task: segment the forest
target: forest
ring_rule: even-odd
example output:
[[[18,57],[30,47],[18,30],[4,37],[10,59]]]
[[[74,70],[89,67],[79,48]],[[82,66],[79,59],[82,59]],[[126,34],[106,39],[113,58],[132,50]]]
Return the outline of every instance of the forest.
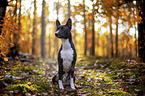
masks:
[[[145,23],[145,0],[0,0],[0,95],[5,96],[53,96],[125,96],[145,96]],[[53,85],[51,80],[53,76],[57,73],[58,69],[57,61],[59,49],[61,46],[61,40],[55,36],[55,33],[57,28],[56,24],[56,20],[59,20],[62,25],[67,23],[68,18],[71,18],[72,22],[72,27],[71,31],[73,43],[74,43],[77,54],[77,61],[75,67],[75,75],[76,79],[75,83],[76,91],[69,90],[69,86],[65,86],[65,90],[59,90],[58,85]]]

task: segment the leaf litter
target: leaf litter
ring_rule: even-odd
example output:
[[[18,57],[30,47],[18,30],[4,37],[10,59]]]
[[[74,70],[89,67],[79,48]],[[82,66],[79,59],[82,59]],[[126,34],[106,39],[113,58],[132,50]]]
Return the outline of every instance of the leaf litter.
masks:
[[[56,60],[49,59],[44,61],[43,60],[30,62],[26,62],[12,61],[9,63],[4,65],[3,69],[3,72],[1,72],[2,76],[0,76],[0,81],[4,81],[9,85],[5,88],[0,88],[4,91],[0,91],[0,94],[5,95],[25,95],[42,96],[40,95],[47,96],[53,96],[58,95],[71,96],[69,95],[76,96],[90,96],[94,95],[94,96],[98,95],[107,96],[113,95],[116,96],[120,95],[121,96],[135,96],[142,93],[144,94],[145,82],[145,64],[143,63],[138,63],[137,61],[133,60],[114,60],[90,58],[85,59],[85,57],[81,58],[79,58],[77,63],[76,66],[75,72],[76,80],[75,85],[77,89],[78,90],[72,90],[71,91],[70,86],[65,86],[65,90],[59,90],[57,85],[52,85],[51,79],[57,72],[58,67],[57,64]]]

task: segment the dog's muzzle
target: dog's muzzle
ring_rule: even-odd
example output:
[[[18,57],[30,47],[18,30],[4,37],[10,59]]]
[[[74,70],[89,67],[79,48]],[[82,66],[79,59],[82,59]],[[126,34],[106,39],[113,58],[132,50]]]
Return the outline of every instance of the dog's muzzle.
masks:
[[[55,36],[58,37],[58,33],[56,31]]]

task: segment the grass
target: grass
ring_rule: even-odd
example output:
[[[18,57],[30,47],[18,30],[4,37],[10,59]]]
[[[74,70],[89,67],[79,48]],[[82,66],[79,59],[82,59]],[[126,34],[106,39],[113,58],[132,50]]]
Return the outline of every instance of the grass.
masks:
[[[1,93],[0,94],[1,95],[13,95],[17,94],[22,95],[44,95],[48,96],[61,95],[82,95],[93,96],[91,95],[98,96],[133,96],[139,94],[140,92],[144,92],[145,88],[145,64],[143,63],[138,63],[134,61],[133,60],[129,62],[125,60],[103,59],[99,58],[99,59],[95,58],[83,57],[78,59],[76,66],[75,74],[76,78],[75,87],[76,85],[77,90],[73,92],[64,91],[60,91],[57,86],[53,86],[51,80],[51,79],[57,72],[57,64],[55,60],[48,59],[43,62],[39,62],[37,61],[29,63],[30,62],[24,62],[22,63],[18,61],[12,62],[14,63],[5,64],[3,67],[3,72],[1,72],[2,76],[0,76],[0,80],[2,81],[4,80],[8,85],[9,86],[2,90],[5,92]],[[4,76],[9,76],[7,75],[12,76],[8,78]],[[14,75],[15,79],[13,78],[12,78]]]
[[[97,88],[98,92],[96,93],[93,92],[93,94],[98,95],[106,95],[127,96],[131,96],[136,95],[140,92],[143,92],[145,89],[144,84],[145,86],[145,82],[143,82],[141,81],[145,80],[144,74],[145,75],[144,69],[145,65],[144,63],[133,63],[122,60],[105,60],[101,59],[96,62],[95,60],[94,63],[90,60],[87,61],[87,64],[83,59],[80,63],[79,67],[83,64],[81,63],[85,64],[85,67],[81,67],[85,70],[89,70],[87,71],[83,72],[83,76],[84,76],[88,79],[86,80],[84,80],[84,85],[87,85],[86,82],[87,81],[89,82],[90,85],[86,91],[93,85],[95,87],[92,89]],[[79,82],[83,82],[82,80]],[[90,83],[91,81],[94,83]],[[91,61],[90,64],[89,61],[90,61]],[[97,81],[97,85],[96,83]],[[94,80],[96,81],[93,81]]]

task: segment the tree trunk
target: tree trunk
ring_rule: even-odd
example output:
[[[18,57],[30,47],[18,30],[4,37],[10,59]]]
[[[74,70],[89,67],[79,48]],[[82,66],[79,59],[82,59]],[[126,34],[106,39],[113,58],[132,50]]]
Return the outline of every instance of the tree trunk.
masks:
[[[27,22],[28,29],[27,30],[30,35],[31,33],[30,31],[31,27],[32,27],[30,21],[28,24]],[[27,47],[27,53],[31,53],[32,51],[31,47]],[[31,44],[30,40],[30,36],[26,37],[28,38],[29,46]],[[28,13],[28,20],[32,20],[31,19],[30,15],[32,14]]]
[[[117,5],[116,8],[116,57],[118,57],[118,24],[119,14],[119,10]]]
[[[57,19],[60,19],[58,18],[59,12],[59,0],[58,1],[56,4],[56,7]]]
[[[109,48],[110,50],[109,41],[109,37],[110,36],[106,35],[107,43],[107,53],[106,51],[107,55],[107,58],[109,58],[109,53],[110,55],[109,51],[110,52]]]
[[[17,23],[17,15],[18,3],[20,1],[16,0],[16,2],[14,11],[13,18],[15,15],[15,23]],[[14,32],[13,35],[13,41],[14,45],[17,40],[16,39],[17,37],[17,33]]]
[[[50,35],[51,35],[49,31],[49,37],[48,36],[49,40],[49,58],[51,58],[51,36]]]
[[[138,40],[138,46],[139,50],[138,48],[139,52],[139,57],[141,60],[142,61],[145,63],[145,25],[144,27],[145,23],[145,9],[144,11],[145,7],[145,1],[143,0],[139,0],[141,1],[138,1],[140,7],[138,8],[140,8],[139,11],[140,9],[139,15],[142,19],[141,18],[141,22],[138,23],[138,29],[139,33],[138,37],[139,35]]]
[[[136,23],[135,26],[135,56],[138,57],[137,53],[138,54],[137,44],[136,31]]]
[[[20,5],[19,8],[19,12],[18,21],[18,25],[19,27],[18,28],[19,34],[16,34],[16,39],[15,37],[16,41],[14,43],[15,46],[19,49],[20,46],[18,42],[20,38],[21,28],[21,0],[19,0]]]
[[[94,23],[95,23],[94,16],[94,5],[93,3],[93,7],[92,18],[92,41],[91,54],[93,56],[95,56],[95,36]]]
[[[16,22],[17,18],[16,20],[17,16],[17,9],[18,5],[16,4],[18,4],[18,0],[16,0],[15,9],[14,8],[13,18],[15,15],[15,24]]]
[[[36,55],[36,0],[34,0],[34,8],[33,17],[34,15],[33,22],[33,33],[32,38],[33,36],[32,47],[32,55]]]
[[[44,58],[45,58],[45,0],[43,0],[42,5],[42,11],[41,22],[41,26],[42,30],[41,31],[41,57]]]
[[[134,20],[134,24],[135,32],[135,37],[134,35],[135,39],[135,57],[137,57],[137,52],[138,54],[137,47],[137,43],[136,32],[136,28],[137,30],[136,25],[136,21]],[[134,5],[133,16],[133,17],[135,20],[135,13],[136,9]]]
[[[76,27],[75,29],[76,25],[76,20],[75,18],[74,25],[74,36],[73,37],[74,43],[76,46]]]
[[[112,28],[112,17],[110,13],[109,17],[110,29],[110,37],[111,49],[111,55],[112,59],[114,54],[113,53],[113,41]]]
[[[59,6],[60,8],[59,0],[58,1],[56,5],[57,17],[58,20],[59,18]],[[59,44],[58,45],[58,40],[55,36],[55,51],[58,52],[58,48]],[[55,29],[56,29],[56,28],[55,27]]]
[[[84,40],[84,54],[86,57],[87,53],[87,35],[86,22],[86,15],[85,11],[86,13],[85,6],[85,0],[83,0],[83,4],[84,8],[83,7],[84,11],[84,16],[83,14],[84,20],[84,29],[85,33]]]
[[[18,21],[19,19],[18,23],[19,27],[19,31],[21,31],[21,0],[19,0],[20,5],[19,10],[19,14]]]
[[[70,6],[70,0],[68,0],[68,19],[71,15]]]
[[[0,35],[1,35],[4,22],[5,15],[6,9],[6,8],[8,5],[8,4],[7,0],[0,0]]]
[[[105,58],[105,41],[103,37],[102,42],[103,46],[102,44],[103,53],[103,58]]]

